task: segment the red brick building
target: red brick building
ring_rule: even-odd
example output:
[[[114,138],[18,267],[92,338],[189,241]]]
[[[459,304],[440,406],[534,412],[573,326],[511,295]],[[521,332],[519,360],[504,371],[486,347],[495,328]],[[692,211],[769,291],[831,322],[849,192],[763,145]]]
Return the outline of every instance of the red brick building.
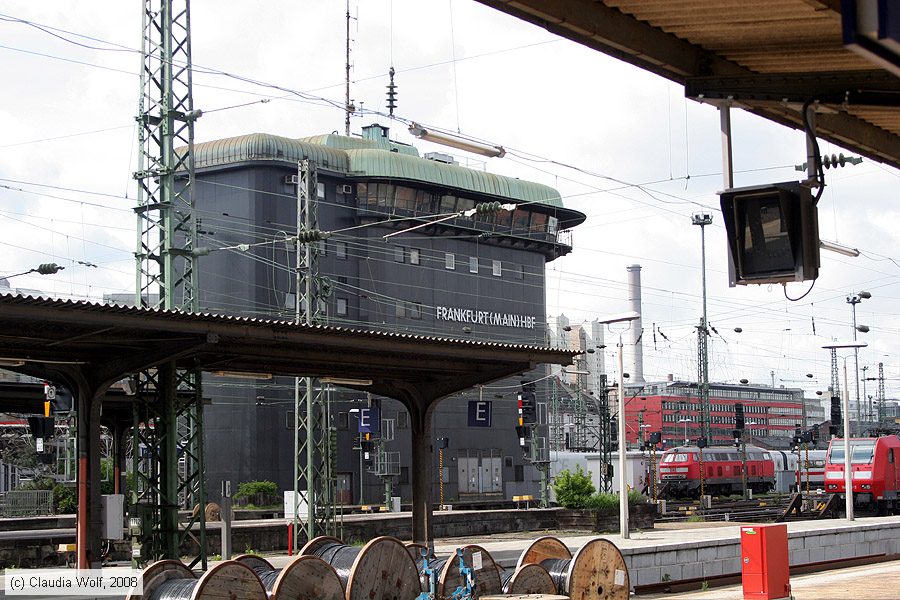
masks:
[[[756,444],[768,447],[786,447],[794,434],[795,427],[807,425],[807,407],[803,389],[710,383],[710,425],[713,444],[718,445],[732,443],[735,417],[735,404],[743,403],[746,430]],[[650,432],[662,432],[663,444],[667,447],[684,443],[686,438],[694,442],[700,435],[700,406],[698,385],[692,382],[668,381],[660,383],[649,383],[641,387],[626,387],[626,428],[627,442],[631,445],[648,438]]]

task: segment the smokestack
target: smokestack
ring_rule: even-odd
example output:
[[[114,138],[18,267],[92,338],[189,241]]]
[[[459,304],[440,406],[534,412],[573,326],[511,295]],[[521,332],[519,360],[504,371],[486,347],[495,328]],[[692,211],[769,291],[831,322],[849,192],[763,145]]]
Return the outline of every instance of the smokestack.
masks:
[[[642,352],[642,318],[632,322],[627,334],[628,338],[624,348],[624,364],[627,371],[630,375],[628,382],[632,384],[644,384]],[[641,266],[636,264],[627,266],[628,278],[628,298],[630,310],[641,314]]]

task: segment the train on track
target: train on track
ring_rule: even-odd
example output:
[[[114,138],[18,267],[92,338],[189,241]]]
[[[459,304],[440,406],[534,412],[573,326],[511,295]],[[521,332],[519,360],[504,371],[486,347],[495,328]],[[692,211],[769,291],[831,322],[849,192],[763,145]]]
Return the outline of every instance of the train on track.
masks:
[[[667,450],[663,453],[658,467],[659,481],[664,487],[665,497],[695,497],[701,494],[701,473],[703,480],[702,485],[704,494],[717,495],[728,495],[742,492],[744,482],[742,474],[742,464],[746,465],[746,487],[756,493],[763,493],[771,491],[775,488],[775,464],[768,451],[754,446],[747,446],[745,462],[740,451],[732,446],[714,447],[682,446]]]
[[[900,504],[900,449],[900,435],[889,435],[884,437],[849,438],[852,485],[854,505],[881,514],[896,512]],[[825,464],[825,491],[843,495],[846,490],[844,470],[845,462],[845,440],[841,438],[833,438],[830,443]]]

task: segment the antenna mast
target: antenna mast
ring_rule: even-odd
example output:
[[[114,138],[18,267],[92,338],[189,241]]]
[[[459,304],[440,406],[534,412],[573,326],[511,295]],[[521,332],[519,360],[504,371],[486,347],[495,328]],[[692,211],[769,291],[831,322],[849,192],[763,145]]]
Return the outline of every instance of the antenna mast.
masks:
[[[350,122],[351,114],[356,108],[351,104],[350,93],[350,72],[351,68],[350,57],[350,23],[351,19],[350,8],[350,0],[346,0],[346,51],[345,74],[345,135],[350,137]]]

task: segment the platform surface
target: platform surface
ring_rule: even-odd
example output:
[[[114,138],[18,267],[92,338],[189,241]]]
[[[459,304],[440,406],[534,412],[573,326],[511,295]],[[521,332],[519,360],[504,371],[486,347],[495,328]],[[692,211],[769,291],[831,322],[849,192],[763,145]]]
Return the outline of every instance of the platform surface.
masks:
[[[850,599],[869,600],[895,600],[900,598],[900,561],[888,562],[796,576],[791,577],[792,593],[794,600],[846,600]],[[743,600],[743,593],[740,585],[713,588],[703,591],[633,596],[634,598],[644,600]]]

